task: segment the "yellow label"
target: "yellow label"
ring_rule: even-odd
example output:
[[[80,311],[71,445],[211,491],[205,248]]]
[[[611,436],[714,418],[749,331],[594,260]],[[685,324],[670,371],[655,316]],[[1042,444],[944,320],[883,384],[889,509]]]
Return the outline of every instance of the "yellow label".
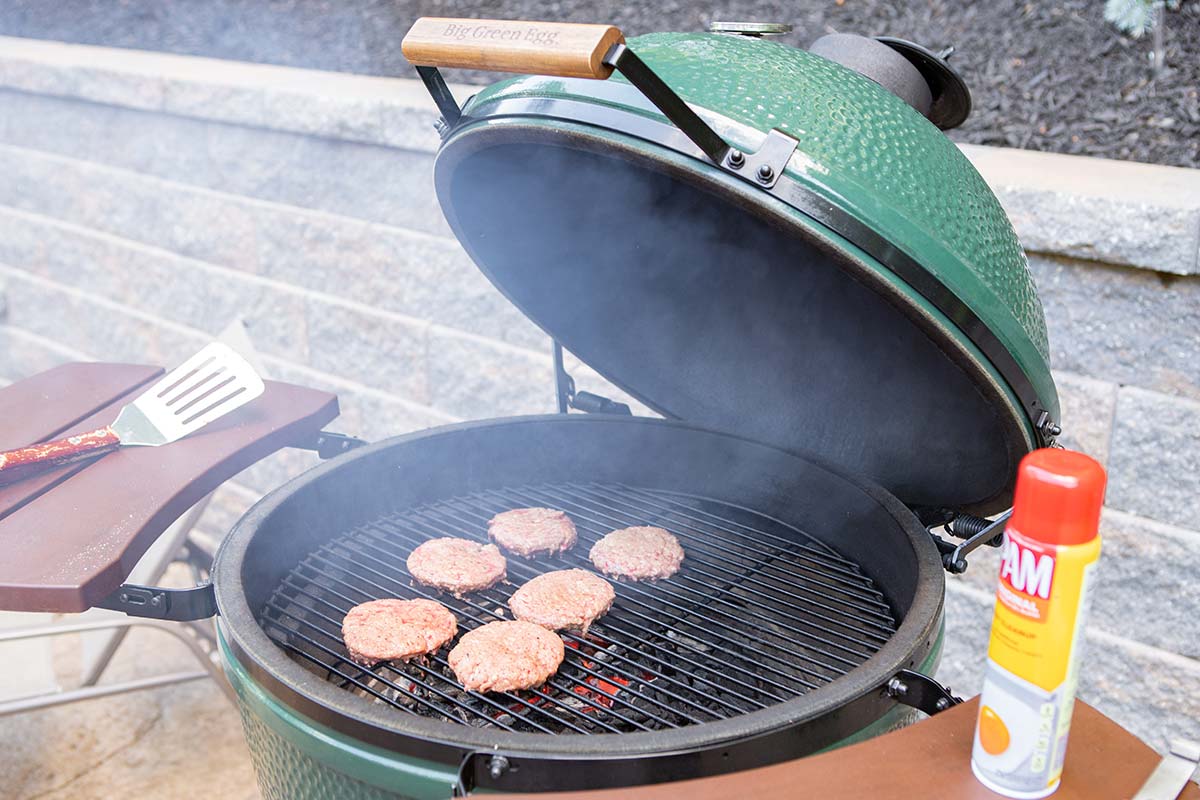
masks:
[[[1099,559],[1100,537],[1081,545],[1057,546],[1037,542],[1010,528],[1005,534],[998,590],[988,657],[1007,671],[1047,691],[1054,691],[1066,681],[1076,637],[1075,630],[1080,610],[1085,604],[1085,569]]]

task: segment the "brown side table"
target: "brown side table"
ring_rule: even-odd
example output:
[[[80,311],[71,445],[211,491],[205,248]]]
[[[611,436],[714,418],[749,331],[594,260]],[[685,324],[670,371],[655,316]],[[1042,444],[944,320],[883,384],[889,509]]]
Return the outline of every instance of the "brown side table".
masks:
[[[577,792],[497,795],[510,800],[777,800],[788,798],[812,798],[822,800],[995,800],[1002,797],[986,788],[972,776],[970,757],[978,702],[976,698],[908,727],[859,744],[781,764],[716,777],[634,788]],[[1085,702],[1076,702],[1062,783],[1052,800],[1130,800],[1159,763],[1160,757],[1147,745]],[[1200,800],[1200,787],[1191,782],[1179,796],[1180,800]]]
[[[0,610],[73,613],[111,602],[140,558],[170,528],[186,540],[189,514],[207,495],[238,472],[279,449],[292,446],[313,447],[322,426],[338,416],[337,398],[330,393],[268,380],[262,396],[189,437],[162,447],[125,448],[92,461],[74,464],[0,488]],[[0,389],[0,451],[107,425],[122,406],[165,372],[162,368],[129,364],[68,363]],[[210,656],[213,639],[210,620],[194,623],[172,622],[169,614],[158,618],[125,617],[98,621],[78,621],[0,632],[0,643],[71,633],[114,631],[113,648],[131,626],[149,627],[180,639],[196,657],[203,670],[151,676],[118,684],[94,685],[111,652],[79,688],[0,702],[0,715],[212,676],[224,690],[229,686]]]

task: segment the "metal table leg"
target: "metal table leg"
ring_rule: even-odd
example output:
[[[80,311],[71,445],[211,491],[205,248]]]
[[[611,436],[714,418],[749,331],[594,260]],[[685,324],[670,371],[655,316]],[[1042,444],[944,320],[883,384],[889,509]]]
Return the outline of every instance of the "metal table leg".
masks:
[[[158,582],[177,555],[202,515],[212,497],[211,493],[195,504],[168,528],[135,566],[127,579],[131,583],[154,584]],[[84,647],[82,679],[80,686],[93,686],[98,682],[124,638],[128,629],[111,626],[99,643]],[[85,613],[105,618],[120,618],[116,613],[95,609]]]
[[[61,705],[82,700],[115,695],[154,687],[174,684],[211,677],[232,703],[237,698],[219,666],[208,652],[179,623],[134,618],[120,619],[41,626],[0,633],[0,643],[25,639],[119,628],[126,632],[132,626],[149,627],[170,634],[185,644],[204,669],[203,671],[180,672],[131,680],[109,685],[84,687],[0,702],[0,717],[18,713]]]

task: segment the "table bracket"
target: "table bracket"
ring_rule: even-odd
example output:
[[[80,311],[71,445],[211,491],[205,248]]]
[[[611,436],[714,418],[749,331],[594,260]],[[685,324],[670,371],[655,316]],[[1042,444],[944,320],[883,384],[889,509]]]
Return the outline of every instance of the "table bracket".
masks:
[[[365,440],[352,436],[326,431],[319,431],[313,438],[308,441],[296,445],[296,448],[315,451],[322,460],[329,459],[369,443]]]
[[[210,618],[217,613],[214,588],[211,583],[204,583],[194,587],[181,589],[123,584],[118,590],[94,606],[124,613],[132,617],[186,622]]]

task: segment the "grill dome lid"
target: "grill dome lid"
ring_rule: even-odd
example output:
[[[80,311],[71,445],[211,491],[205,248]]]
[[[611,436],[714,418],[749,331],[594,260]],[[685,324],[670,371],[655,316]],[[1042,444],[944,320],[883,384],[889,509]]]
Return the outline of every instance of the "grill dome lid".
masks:
[[[597,371],[656,411],[793,449],[879,483],[910,505],[987,513],[1009,506],[1019,457],[1050,441],[1059,406],[1049,368],[1043,313],[1023,253],[999,202],[969,162],[935,125],[884,87],[830,60],[776,42],[721,34],[661,33],[631,39],[627,46],[754,167],[758,157],[794,137],[775,183],[739,176],[711,161],[619,72],[606,81],[527,75],[490,86],[471,99],[444,137],[434,168],[439,201],[455,234],[487,277],[532,320]]]

